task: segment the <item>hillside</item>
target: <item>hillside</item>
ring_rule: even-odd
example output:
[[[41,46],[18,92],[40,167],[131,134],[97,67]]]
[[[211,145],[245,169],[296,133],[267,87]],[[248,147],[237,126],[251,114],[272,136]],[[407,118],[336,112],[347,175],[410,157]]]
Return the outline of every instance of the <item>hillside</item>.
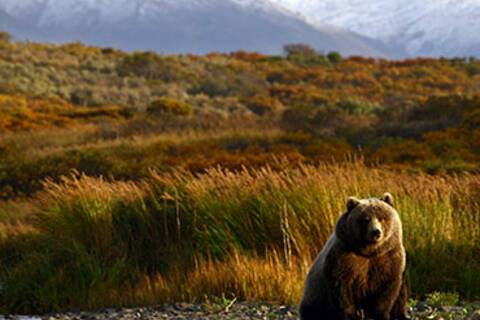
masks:
[[[242,52],[201,56],[168,56],[151,53],[127,53],[110,49],[101,49],[76,43],[60,46],[29,43],[3,42],[0,46],[0,151],[0,195],[7,198],[31,193],[41,188],[41,181],[47,177],[58,178],[74,169],[92,174],[127,179],[138,179],[148,174],[149,167],[167,171],[178,166],[197,172],[218,164],[235,169],[247,164],[259,167],[283,156],[293,161],[317,163],[334,159],[341,161],[353,154],[364,158],[367,163],[388,165],[396,168],[431,172],[478,172],[480,160],[479,98],[480,62],[476,60],[450,59],[425,59],[393,61],[356,58],[344,59],[337,53],[322,55],[303,45],[290,45],[284,57]]]

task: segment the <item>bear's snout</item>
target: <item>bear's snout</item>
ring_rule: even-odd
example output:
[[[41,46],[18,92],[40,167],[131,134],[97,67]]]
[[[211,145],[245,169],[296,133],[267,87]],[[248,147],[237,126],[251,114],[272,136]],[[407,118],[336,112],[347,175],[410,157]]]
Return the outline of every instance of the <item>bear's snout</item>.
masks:
[[[382,226],[379,220],[377,219],[372,219],[371,223],[369,225],[367,237],[368,237],[369,242],[377,242],[381,240],[383,236]]]
[[[381,230],[379,229],[375,229],[371,231],[371,237],[376,240],[380,239],[382,234]]]

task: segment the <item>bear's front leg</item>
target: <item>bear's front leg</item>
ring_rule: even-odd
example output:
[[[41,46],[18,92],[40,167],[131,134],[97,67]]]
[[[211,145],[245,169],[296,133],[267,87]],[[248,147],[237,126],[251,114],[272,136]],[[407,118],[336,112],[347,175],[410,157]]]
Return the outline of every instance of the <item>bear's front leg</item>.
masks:
[[[302,303],[300,306],[300,318],[303,320],[318,320],[323,318],[328,319],[328,313],[326,317],[326,312],[320,308],[313,305],[309,305]]]
[[[363,318],[359,314],[357,306],[354,300],[352,289],[352,285],[347,283],[340,287],[340,308],[342,316],[338,319],[349,320],[360,320]]]
[[[409,320],[410,318],[407,312],[407,306],[408,294],[406,284],[404,279],[403,278],[401,287],[400,292],[393,307],[391,314],[391,319],[396,320]]]
[[[377,298],[370,306],[368,314],[368,318],[371,318],[375,320],[390,320],[392,311],[395,303],[399,295],[402,284],[401,280],[396,281],[389,285],[387,289],[383,291],[378,293]]]

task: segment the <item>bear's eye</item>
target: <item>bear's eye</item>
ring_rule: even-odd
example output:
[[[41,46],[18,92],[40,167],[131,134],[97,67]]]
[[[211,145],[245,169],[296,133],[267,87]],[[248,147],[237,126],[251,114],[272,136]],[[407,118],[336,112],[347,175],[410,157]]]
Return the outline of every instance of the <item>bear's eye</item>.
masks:
[[[360,220],[364,223],[369,223],[371,220],[371,218],[367,216],[364,217]]]

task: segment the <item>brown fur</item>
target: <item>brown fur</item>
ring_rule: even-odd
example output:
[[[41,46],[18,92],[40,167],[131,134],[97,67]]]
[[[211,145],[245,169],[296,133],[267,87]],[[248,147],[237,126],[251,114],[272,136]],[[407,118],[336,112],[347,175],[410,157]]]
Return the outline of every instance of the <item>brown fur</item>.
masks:
[[[350,197],[347,202],[347,211],[342,215],[337,223],[335,233],[331,236],[314,263],[307,277],[304,294],[300,307],[300,313],[303,320],[323,319],[328,320],[344,320],[368,318],[377,320],[402,319],[408,319],[406,308],[407,294],[403,276],[405,265],[405,251],[402,241],[402,228],[399,216],[393,207],[393,198],[389,193],[380,198],[360,200]]]

